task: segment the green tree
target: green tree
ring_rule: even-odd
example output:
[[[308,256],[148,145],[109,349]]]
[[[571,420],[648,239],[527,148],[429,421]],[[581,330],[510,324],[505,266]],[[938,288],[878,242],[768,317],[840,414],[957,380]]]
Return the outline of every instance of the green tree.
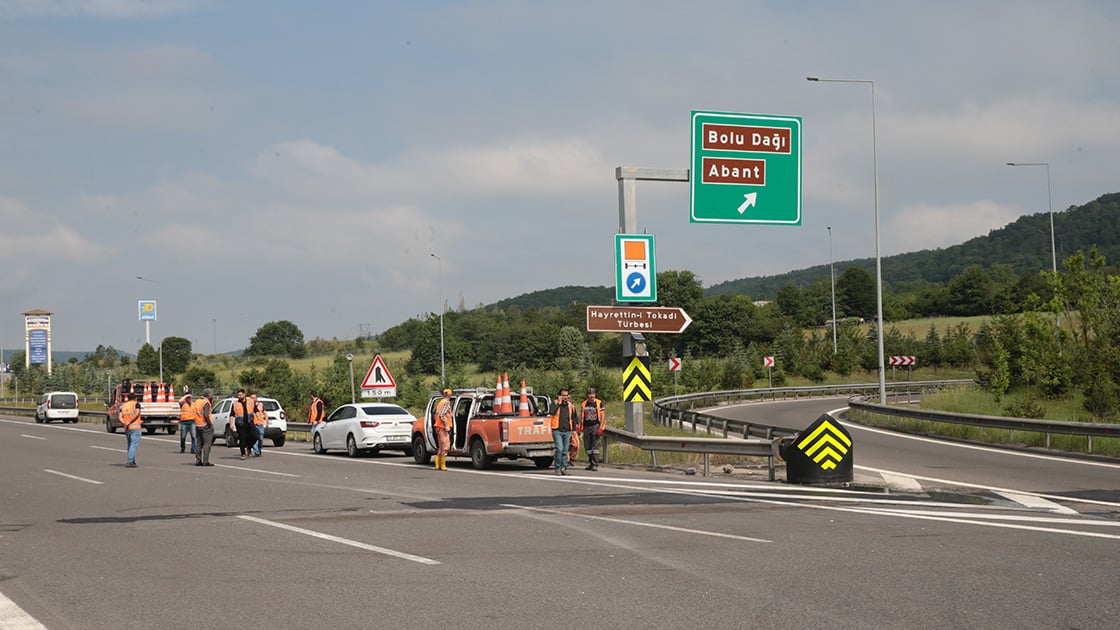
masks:
[[[557,334],[557,343],[555,363],[558,369],[572,370],[582,366],[585,348],[585,344],[582,332],[573,326],[562,326]]]
[[[838,316],[851,316],[869,319],[875,316],[877,312],[877,303],[875,282],[871,274],[859,267],[849,267],[842,272],[836,282]]]
[[[267,323],[260,327],[256,333],[250,340],[249,346],[245,351],[245,356],[285,356],[298,359],[304,357],[306,353],[303,333],[295,324],[287,320],[281,320]]]
[[[159,354],[153,346],[149,343],[145,343],[138,351],[137,356],[137,368],[142,374],[150,376],[158,374],[160,365]]]
[[[182,374],[186,369],[192,356],[192,344],[190,340],[182,337],[173,336],[165,338],[162,342],[163,360],[164,372],[168,374]]]

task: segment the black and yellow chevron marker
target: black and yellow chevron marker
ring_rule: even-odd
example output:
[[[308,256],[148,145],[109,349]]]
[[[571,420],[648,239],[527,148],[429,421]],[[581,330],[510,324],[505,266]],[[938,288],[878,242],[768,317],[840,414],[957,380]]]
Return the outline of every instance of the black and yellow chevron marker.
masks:
[[[850,434],[838,421],[825,413],[804,430],[785,451],[786,458],[787,480],[793,483],[828,483],[852,481],[854,472],[853,459],[853,442]]]
[[[635,356],[623,370],[623,389],[624,401],[629,402],[652,401],[650,364],[649,357]]]
[[[830,421],[826,420],[818,423],[817,428],[804,438],[799,441],[797,447],[800,449],[824,470],[833,470],[849,451],[852,445],[850,438]]]

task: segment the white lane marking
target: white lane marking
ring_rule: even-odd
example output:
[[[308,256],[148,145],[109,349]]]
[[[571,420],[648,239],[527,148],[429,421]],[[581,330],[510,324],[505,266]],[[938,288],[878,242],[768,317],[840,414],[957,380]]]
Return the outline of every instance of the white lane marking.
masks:
[[[22,437],[39,440],[46,440],[47,438],[39,436],[34,436],[25,434],[21,434],[21,438]]]
[[[998,521],[1031,522],[1036,523],[1085,525],[1099,527],[1120,527],[1120,521],[1102,519],[1066,518],[1035,515],[1021,515],[992,513],[988,514],[977,512],[953,512],[953,517],[984,519]],[[939,512],[924,510],[908,510],[904,513],[919,515],[946,516],[946,512]],[[871,506],[862,509],[887,513],[901,511],[896,508],[882,508]]]
[[[0,627],[9,630],[46,630],[46,627],[33,617],[28,614],[2,593],[0,593]]]
[[[1030,508],[1043,509],[1057,513],[1070,514],[1076,514],[1077,512],[1069,508],[1036,495],[1014,492],[1000,491],[999,494],[1012,501],[1026,506]]]
[[[84,482],[91,484],[99,485],[103,485],[103,482],[64,473],[50,469],[43,469],[43,471],[52,474]]]
[[[922,485],[910,475],[898,474],[884,472],[880,474],[885,484],[890,487],[904,491],[913,492],[918,492],[922,490]]]
[[[359,542],[282,523],[240,514],[237,518],[286,530],[341,544],[352,546],[361,549],[423,564],[432,565],[442,564],[439,561],[407,553]]]
[[[771,540],[692,529],[616,518],[598,516],[532,507],[513,504],[501,504],[502,507],[512,508],[555,515],[604,521],[608,522],[673,531],[691,534],[731,539],[750,542],[771,543]]]
[[[297,478],[301,477],[301,475],[257,469],[255,469],[237,466],[221,464],[216,464],[216,467],[219,467],[252,472]]]
[[[127,449],[120,449],[100,446],[94,445],[90,445],[90,448],[101,450],[105,450],[107,451],[119,453],[123,452],[127,452]]]

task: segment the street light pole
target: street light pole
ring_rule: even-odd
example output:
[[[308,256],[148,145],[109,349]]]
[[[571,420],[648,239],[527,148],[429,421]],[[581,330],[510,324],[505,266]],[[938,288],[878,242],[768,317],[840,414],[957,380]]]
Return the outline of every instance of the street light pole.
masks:
[[[442,259],[436,254],[431,252],[430,256],[436,259],[438,264],[439,302],[440,336],[441,379],[441,387],[446,385],[445,366],[444,331],[444,311],[442,281]]]
[[[1050,166],[1048,162],[1025,163],[1021,162],[1006,162],[1007,166],[1015,167],[1018,166],[1041,166],[1045,167],[1046,173],[1048,197],[1048,204],[1051,242],[1052,264],[1052,272],[1057,275],[1056,258],[1056,247],[1054,223],[1054,217],[1052,207],[1051,182],[1050,173]]]
[[[161,340],[159,347],[159,382],[163,384],[163,355],[162,355],[164,340]]]
[[[826,227],[828,232],[829,242],[830,272],[832,307],[832,334],[833,338],[834,354],[837,354],[837,329],[838,325],[836,311],[835,280],[833,251],[832,244],[832,237],[831,226]]]
[[[852,83],[871,85],[871,102],[873,149],[874,208],[875,222],[875,249],[876,271],[877,314],[878,375],[880,404],[886,404],[883,316],[883,300],[880,233],[880,216],[877,159],[877,137],[875,84],[873,80],[827,79],[811,76],[806,79],[812,82]]]

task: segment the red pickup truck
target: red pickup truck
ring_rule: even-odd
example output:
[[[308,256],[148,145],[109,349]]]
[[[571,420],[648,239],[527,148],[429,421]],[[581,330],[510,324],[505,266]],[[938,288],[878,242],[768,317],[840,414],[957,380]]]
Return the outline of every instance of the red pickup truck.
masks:
[[[528,395],[530,416],[521,416],[517,413],[503,414],[494,412],[495,390],[483,388],[453,389],[452,402],[454,425],[449,456],[469,456],[475,469],[486,469],[497,459],[531,459],[538,468],[547,468],[552,464],[555,450],[551,430],[551,420],[548,414],[548,398],[541,396]],[[433,393],[424,414],[414,423],[412,440],[414,461],[419,464],[427,464],[437,449],[432,425],[437,403],[442,399],[438,393]]]

